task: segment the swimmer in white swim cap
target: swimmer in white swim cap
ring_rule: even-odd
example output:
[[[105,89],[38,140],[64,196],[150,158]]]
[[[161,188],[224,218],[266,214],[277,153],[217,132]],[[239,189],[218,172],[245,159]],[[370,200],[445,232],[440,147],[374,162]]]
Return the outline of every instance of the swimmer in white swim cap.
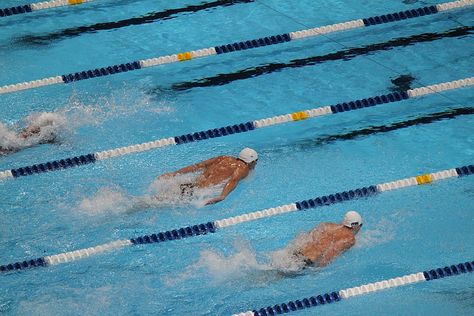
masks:
[[[239,155],[239,159],[243,161],[248,164],[255,162],[258,160],[258,155],[256,151],[252,149],[247,147],[240,151]]]
[[[239,152],[239,157],[227,156],[220,156],[213,158],[185,167],[174,172],[164,174],[158,177],[159,179],[175,177],[177,175],[189,173],[200,172],[200,175],[191,183],[185,183],[180,185],[182,196],[192,196],[195,188],[206,188],[225,183],[224,187],[220,195],[208,201],[206,205],[218,203],[226,198],[236,187],[240,180],[244,179],[255,167],[258,159],[258,155],[256,151],[250,148],[245,148]]]
[[[308,238],[303,245],[299,245],[298,249],[294,252],[294,256],[299,260],[303,261],[306,265],[319,266],[325,266],[331,262],[336,257],[353,246],[356,241],[355,236],[359,231],[363,224],[361,215],[355,211],[348,211],[345,215],[341,224],[327,222],[320,224],[308,233],[309,240]]]
[[[355,211],[348,211],[345,215],[341,224],[349,228],[358,230],[353,234],[356,234],[362,226],[363,224],[362,218],[360,214]]]

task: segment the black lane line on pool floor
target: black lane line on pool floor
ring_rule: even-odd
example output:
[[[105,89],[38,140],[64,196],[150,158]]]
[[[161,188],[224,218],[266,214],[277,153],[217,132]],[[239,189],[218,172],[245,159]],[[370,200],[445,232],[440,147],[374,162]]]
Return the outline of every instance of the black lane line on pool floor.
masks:
[[[29,35],[20,37],[15,40],[14,44],[21,45],[48,45],[61,40],[78,36],[90,33],[96,33],[100,31],[114,30],[130,26],[133,26],[145,24],[177,18],[177,15],[183,13],[196,13],[200,11],[222,7],[226,7],[238,4],[256,2],[253,0],[219,0],[217,1],[204,3],[197,5],[189,5],[185,7],[165,10],[160,12],[152,12],[145,15],[112,22],[107,22],[99,23],[83,26],[67,28],[56,32],[42,35]]]
[[[410,120],[396,122],[388,125],[372,126],[365,128],[351,131],[347,133],[322,136],[314,139],[307,139],[295,142],[291,144],[283,144],[277,147],[272,147],[272,152],[281,148],[290,147],[297,150],[306,150],[313,147],[323,146],[327,144],[339,141],[353,140],[362,137],[375,135],[381,133],[385,133],[418,125],[424,125],[438,122],[444,120],[454,119],[461,116],[470,115],[474,115],[474,107],[464,107],[462,108],[456,108],[441,112],[433,113]],[[265,148],[260,151],[266,152]]]
[[[324,55],[292,60],[287,63],[271,63],[255,67],[248,68],[231,73],[221,74],[212,77],[208,77],[197,80],[172,84],[171,89],[177,91],[182,91],[197,88],[219,86],[229,84],[235,81],[248,79],[281,71],[285,69],[289,69],[310,66],[330,61],[335,61],[339,60],[348,61],[358,56],[367,55],[374,52],[390,50],[399,47],[404,47],[420,43],[432,42],[438,40],[446,38],[455,38],[470,35],[474,29],[474,25],[467,27],[459,27],[440,33],[426,33],[405,37],[398,38],[385,42],[347,49]],[[165,90],[161,86],[150,90],[152,94],[155,92],[161,94]]]
[[[453,119],[460,116],[469,115],[474,115],[474,107],[466,107],[464,108],[457,108],[430,114],[410,120],[396,122],[389,125],[372,126],[362,129],[352,131],[348,133],[342,134],[331,135],[320,137],[315,140],[311,141],[311,143],[319,145],[325,144],[341,140],[350,140],[365,136],[369,136],[381,133],[385,133],[418,125],[425,125],[444,120]]]

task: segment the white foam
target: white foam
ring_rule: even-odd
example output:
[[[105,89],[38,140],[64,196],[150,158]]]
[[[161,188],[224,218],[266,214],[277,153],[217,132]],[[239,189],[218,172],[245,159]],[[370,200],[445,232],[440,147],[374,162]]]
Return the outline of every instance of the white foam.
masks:
[[[23,143],[21,138],[17,136],[17,133],[12,129],[7,126],[7,125],[0,123],[0,155],[2,154],[6,154],[11,151],[16,151],[23,147]]]
[[[246,280],[253,283],[262,284],[276,280],[288,275],[293,275],[302,271],[304,264],[301,259],[294,257],[293,252],[295,246],[294,242],[287,247],[283,249],[267,253],[258,254],[250,245],[248,241],[239,240],[234,242],[233,252],[229,254],[225,254],[219,250],[207,249],[200,252],[198,261],[188,266],[185,271],[178,275],[164,281],[170,286],[194,278],[200,277],[199,272],[204,273],[217,283],[224,283],[237,280],[241,282]]]
[[[305,258],[299,258],[293,254],[297,252],[312,239],[310,235],[304,232],[305,233],[301,233],[292,241],[285,248],[268,253],[267,256],[270,260],[270,264],[273,268],[278,270],[284,273],[291,273],[301,271],[305,264],[303,260]]]
[[[208,189],[197,189],[193,191],[193,195],[182,194],[180,184],[194,181],[195,175],[185,175],[167,179],[157,179],[151,183],[144,196],[134,196],[129,194],[123,189],[119,187],[103,187],[98,190],[96,194],[91,197],[87,197],[82,200],[79,205],[79,209],[85,213],[91,215],[95,215],[107,213],[127,213],[151,209],[163,209],[176,208],[188,206],[200,207],[204,206],[207,201],[221,191],[223,187],[215,187]]]
[[[214,186],[209,188],[192,188],[192,194],[182,194],[182,190],[180,186],[184,184],[194,183],[196,180],[197,174],[184,174],[169,178],[165,178],[155,179],[150,185],[147,190],[147,195],[143,198],[151,204],[149,205],[158,207],[163,206],[186,206],[191,205],[198,208],[203,207],[208,200],[216,196],[222,191],[223,185]]]
[[[402,212],[405,214],[400,214],[400,212],[396,212],[384,218],[383,218],[373,225],[364,224],[364,226],[356,236],[356,243],[355,248],[368,248],[372,247],[389,242],[395,238],[395,233],[397,229],[405,219],[407,221],[410,215],[408,212]]]
[[[134,203],[132,197],[127,194],[122,190],[118,188],[106,187],[99,189],[97,193],[92,197],[88,198],[84,198],[79,205],[79,209],[86,213],[90,215],[95,215],[107,213],[124,213],[133,209]]]
[[[130,116],[147,111],[156,115],[160,115],[170,113],[175,111],[172,103],[166,100],[159,102],[157,107],[157,102],[151,100],[151,96],[142,92],[136,92],[125,85],[120,89],[115,89],[110,95],[94,98],[74,92],[67,102],[65,106],[54,112],[42,112],[30,114],[17,124],[8,125],[0,123],[0,155],[18,151],[25,148],[50,142],[63,142],[68,140],[70,135],[75,133],[79,128],[86,125],[101,126],[105,121],[117,118],[121,118]],[[40,126],[40,132],[24,139],[20,134],[26,127]]]
[[[24,118],[22,128],[14,125],[10,126],[0,123],[0,154],[5,154],[23,149],[29,147],[40,144],[59,141],[64,131],[66,124],[66,119],[63,114],[59,113],[45,112],[40,112],[38,113],[33,113]],[[29,134],[28,137],[21,137],[22,132],[23,133]],[[27,133],[29,130],[34,132]]]
[[[45,143],[55,141],[61,137],[61,133],[65,128],[67,123],[67,119],[63,113],[43,112],[39,113],[33,113],[27,116],[24,120],[27,126],[36,127],[40,127],[40,132],[36,135],[30,138],[32,142],[41,143]]]
[[[224,283],[233,280],[243,280],[251,276],[255,277],[255,272],[267,271],[273,269],[267,264],[258,262],[256,253],[247,242],[239,242],[234,242],[235,251],[231,254],[227,255],[217,250],[210,249],[202,250],[199,256],[199,260],[186,268],[186,270],[177,276],[173,276],[173,279],[165,280],[168,285],[172,285],[179,282],[183,282],[192,278],[199,278],[201,272],[211,277],[212,281],[219,283]]]
[[[235,250],[236,252],[227,256],[216,251],[209,250],[205,250],[201,252],[199,261],[196,265],[206,268],[208,273],[215,279],[220,280],[239,278],[245,275],[245,273],[254,270],[269,270],[270,268],[267,264],[263,264],[258,262],[256,253],[249,247],[244,247]]]
[[[144,92],[133,89],[124,84],[122,88],[116,89],[109,95],[105,95],[95,98],[90,98],[77,92],[73,93],[63,111],[73,124],[77,127],[84,125],[100,125],[105,121],[119,117],[120,118],[131,116],[137,113],[150,112],[156,114],[164,114],[176,112],[172,102],[165,100],[159,101],[157,106],[157,100],[152,100],[152,96]]]

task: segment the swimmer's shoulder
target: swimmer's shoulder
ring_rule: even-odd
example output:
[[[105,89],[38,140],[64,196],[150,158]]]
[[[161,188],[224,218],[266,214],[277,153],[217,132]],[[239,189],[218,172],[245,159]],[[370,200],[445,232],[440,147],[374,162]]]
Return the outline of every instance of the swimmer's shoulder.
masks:
[[[247,164],[238,158],[231,156],[218,156],[219,161],[224,161],[227,163],[231,163],[240,168],[248,168]]]
[[[356,241],[356,239],[353,233],[347,230],[343,230],[343,235],[342,235],[344,243],[346,244],[346,246],[350,247],[354,245]]]
[[[333,230],[332,227],[331,223],[327,222],[324,222],[319,224],[310,231],[309,233],[312,237],[313,239],[321,237],[323,234],[327,234],[329,232]]]
[[[325,222],[321,223],[319,226],[318,225],[319,229],[324,230],[331,230],[336,229],[340,226],[339,225],[331,222]]]
[[[232,157],[228,156],[220,155],[222,156],[218,156],[208,159],[207,161],[214,163],[212,164],[227,163],[229,157],[230,158]]]
[[[235,159],[234,157],[225,155],[220,155],[222,156],[218,156],[213,159],[216,159],[218,161],[230,160]]]

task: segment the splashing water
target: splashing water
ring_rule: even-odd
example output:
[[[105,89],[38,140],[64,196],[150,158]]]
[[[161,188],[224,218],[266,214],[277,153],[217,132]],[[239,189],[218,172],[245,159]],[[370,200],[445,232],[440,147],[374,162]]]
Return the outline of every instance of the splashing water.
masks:
[[[298,234],[295,239],[290,242],[287,247],[269,253],[267,256],[271,262],[272,266],[277,269],[284,273],[292,273],[300,271],[307,266],[304,261],[304,258],[293,255],[298,252],[301,248],[312,240],[311,235],[305,232],[301,232],[303,233]]]
[[[56,113],[41,112],[43,113],[34,113],[27,116],[24,120],[25,124],[25,128],[18,132],[16,131],[17,127],[13,126],[9,127],[4,124],[0,123],[0,154],[5,154],[21,150],[21,149],[40,144],[56,142],[60,140],[60,136],[66,125],[66,120],[63,115]]]
[[[362,248],[373,247],[390,241],[395,238],[395,234],[396,228],[400,226],[402,222],[408,220],[410,214],[405,213],[403,214],[397,213],[392,214],[386,218],[383,218],[374,225],[371,226],[367,229],[361,230],[356,238],[357,240],[355,248]]]
[[[306,233],[301,234],[286,247],[282,249],[265,253],[260,256],[253,250],[248,241],[243,241],[239,240],[234,242],[234,250],[232,254],[226,255],[216,250],[207,249],[200,252],[199,260],[195,263],[187,267],[184,272],[171,278],[166,278],[165,283],[169,286],[197,277],[199,271],[203,272],[211,276],[214,281],[218,283],[223,283],[238,279],[240,281],[246,280],[262,284],[286,277],[291,277],[300,274],[306,266],[302,259],[294,255],[295,250],[308,238]],[[307,267],[311,269],[317,269],[313,267]]]
[[[87,198],[83,199],[79,206],[80,210],[92,215],[107,213],[123,213],[128,211],[133,208],[133,201],[132,197],[128,195],[123,191],[118,188],[105,187],[100,189],[93,198]]]
[[[167,179],[157,179],[151,183],[145,195],[141,196],[136,196],[130,195],[122,189],[118,187],[108,187],[100,188],[96,194],[90,198],[84,198],[80,203],[79,208],[88,214],[93,215],[107,213],[126,213],[153,208],[173,208],[186,206],[203,207],[208,200],[210,196],[214,196],[222,190],[220,186],[204,189],[195,189],[191,192],[183,192],[183,188],[179,185],[192,183],[195,179],[195,175],[185,175]]]
[[[0,123],[0,154],[4,153],[5,154],[8,152],[16,150],[22,147],[22,140],[18,136],[16,132],[10,129],[4,124]]]
[[[26,126],[35,127],[40,127],[39,133],[32,138],[36,137],[37,139],[32,140],[41,143],[53,141],[60,136],[61,132],[66,126],[66,117],[60,113],[55,113],[43,112],[41,113],[34,113],[27,116],[24,120]]]
[[[227,256],[216,250],[207,249],[200,252],[199,260],[195,263],[187,267],[184,272],[178,275],[174,275],[169,278],[165,278],[164,282],[169,286],[195,278],[199,277],[199,272],[203,272],[211,276],[214,281],[218,283],[222,283],[237,279],[242,280],[258,272],[272,271],[272,267],[266,263],[260,263],[257,259],[257,255],[247,242],[237,241],[234,244],[235,249],[234,253]]]
[[[169,101],[160,101],[157,106],[156,101],[152,101],[150,96],[142,92],[131,89],[125,85],[120,89],[114,89],[113,94],[96,98],[92,101],[87,101],[85,97],[73,92],[70,98],[67,106],[59,111],[64,113],[68,118],[71,124],[76,127],[84,125],[99,125],[105,121],[117,117],[122,117],[145,111],[161,114],[174,112],[175,109]]]
[[[223,184],[207,188],[198,188],[193,186],[196,180],[197,174],[184,174],[175,176],[171,178],[161,178],[153,181],[148,188],[146,197],[150,202],[156,206],[182,206],[191,205],[199,208],[203,207],[210,197],[216,196],[223,190]]]
[[[185,281],[191,278],[195,278],[198,272],[203,272],[209,275],[218,283],[222,283],[234,280],[241,280],[256,281],[261,284],[285,277],[292,277],[297,275],[307,268],[314,270],[319,270],[320,268],[305,265],[304,259],[294,254],[312,239],[309,233],[302,232],[284,248],[262,254],[260,256],[253,250],[248,242],[238,241],[234,242],[234,250],[231,254],[227,255],[219,251],[207,249],[200,252],[199,260],[195,263],[187,267],[185,271],[176,277],[164,280],[167,285],[172,285],[178,282]],[[393,239],[395,235],[395,229],[406,215],[394,214],[388,219],[383,219],[374,225],[372,229],[366,230],[358,234],[355,248],[372,247],[387,242]]]
[[[82,101],[87,98],[79,97],[76,92],[71,96],[66,106],[54,112],[42,112],[30,114],[19,122],[13,125],[0,123],[0,155],[4,155],[37,145],[47,143],[56,143],[61,142],[68,138],[67,136],[75,133],[77,129],[85,125],[91,125],[98,126],[105,121],[115,117],[121,117],[145,111],[159,114],[173,112],[175,109],[171,106],[169,101],[161,101],[157,106],[155,102],[151,102],[151,98],[143,93],[135,94],[130,94],[130,89],[123,87],[123,89],[115,90],[113,95],[100,97],[92,102]],[[23,137],[22,134],[28,134],[28,137]]]
[[[226,257],[225,255],[216,251],[208,250],[203,250],[200,254],[200,258],[196,265],[197,268],[205,268],[209,274],[218,280],[224,281],[224,280],[244,277],[245,275],[254,271],[266,271],[271,269],[270,265],[262,262],[258,262],[256,252],[248,246],[243,246],[236,248],[236,252]]]

